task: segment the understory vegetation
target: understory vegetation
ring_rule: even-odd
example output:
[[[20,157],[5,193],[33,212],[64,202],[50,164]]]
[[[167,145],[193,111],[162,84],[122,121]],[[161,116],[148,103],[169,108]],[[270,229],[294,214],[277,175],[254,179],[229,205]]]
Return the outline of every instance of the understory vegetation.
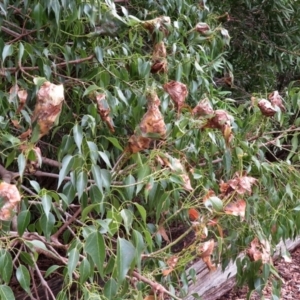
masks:
[[[292,0],[250,1],[187,1],[89,0],[17,1],[5,0],[0,3],[0,178],[0,299],[14,299],[27,294],[37,299],[83,299],[183,299],[192,293],[197,300],[202,297],[188,287],[198,278],[191,265],[196,260],[203,260],[212,273],[219,265],[224,269],[233,259],[238,265],[237,283],[256,291],[261,292],[271,276],[273,281],[273,299],[280,299],[280,278],[271,260],[275,247],[281,240],[292,239],[299,235],[300,225],[299,153],[298,149],[300,93],[299,82],[299,21],[300,4]],[[289,259],[289,251],[281,251],[282,258]]]

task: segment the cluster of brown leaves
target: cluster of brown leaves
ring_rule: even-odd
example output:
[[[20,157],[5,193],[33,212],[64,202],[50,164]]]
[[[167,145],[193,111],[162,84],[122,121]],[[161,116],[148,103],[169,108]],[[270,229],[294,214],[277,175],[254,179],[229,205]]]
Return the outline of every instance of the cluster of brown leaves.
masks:
[[[270,100],[263,99],[259,100],[258,105],[259,109],[261,110],[262,114],[268,117],[270,117],[274,116],[276,112],[280,109],[283,112],[287,111],[286,110],[282,102],[282,99],[278,91],[275,91],[270,94],[269,93],[268,99]],[[253,98],[252,101],[254,100]]]
[[[162,41],[155,44],[154,47],[152,58],[151,74],[152,73],[166,73],[168,69],[167,66],[167,54],[165,45],[163,41]]]
[[[12,219],[16,210],[17,206],[21,199],[21,195],[20,195],[19,191],[15,185],[9,184],[5,182],[1,182],[0,185],[0,198],[1,202],[0,213],[0,220],[2,220],[7,221]]]
[[[192,111],[192,114],[197,117],[204,117],[207,121],[203,128],[220,129],[224,137],[227,146],[229,145],[233,138],[232,128],[231,125],[234,119],[231,115],[229,115],[227,111],[223,110],[216,110],[214,111],[212,106],[208,99],[204,98],[196,105]]]
[[[261,241],[256,237],[251,241],[250,246],[247,250],[247,254],[251,260],[256,261],[261,260],[263,264],[270,263],[272,263],[271,251],[271,247],[269,242],[267,240],[263,240]]]
[[[40,138],[48,133],[61,113],[62,106],[64,99],[64,89],[63,85],[56,85],[47,81],[40,88],[37,94],[37,101],[31,120],[37,123],[39,127],[39,138]]]
[[[178,113],[179,114],[184,106],[185,100],[188,95],[188,90],[186,85],[180,82],[176,81],[171,81],[163,85],[164,90],[169,94],[172,101],[173,101]]]
[[[143,22],[142,25],[148,31],[153,35],[156,29],[157,30],[162,31],[165,36],[168,36],[169,32],[168,28],[171,24],[171,20],[170,17],[166,16],[161,16],[154,19],[148,20]]]
[[[95,93],[94,93],[90,95],[90,98],[96,102],[97,106],[98,112],[102,120],[102,121],[106,123],[111,133],[115,133],[113,132],[115,131],[113,121],[110,115],[110,108],[105,98],[106,97],[105,94]]]
[[[135,153],[149,148],[152,140],[155,139],[165,138],[166,132],[166,126],[162,115],[159,109],[160,101],[156,93],[152,91],[147,94],[148,106],[147,112],[144,115],[140,123],[136,129],[133,135],[130,137],[127,149],[128,152]]]

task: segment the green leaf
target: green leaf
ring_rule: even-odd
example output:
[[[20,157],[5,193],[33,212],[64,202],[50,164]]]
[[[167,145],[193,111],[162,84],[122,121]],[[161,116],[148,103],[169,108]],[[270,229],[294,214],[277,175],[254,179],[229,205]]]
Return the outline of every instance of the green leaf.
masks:
[[[1,252],[0,261],[0,275],[2,279],[7,285],[10,282],[13,270],[13,266],[11,254],[7,251],[6,250],[2,250]]]
[[[206,208],[211,209],[212,209],[218,212],[218,211],[222,211],[223,209],[223,203],[221,199],[215,196],[208,198],[205,202],[204,204]]]
[[[52,199],[50,195],[49,194],[45,194],[41,197],[43,209],[45,213],[46,217],[48,217],[52,206]]]
[[[51,266],[50,266],[47,270],[45,274],[45,278],[52,274],[54,272],[58,269],[62,267],[58,265],[53,265]]]
[[[23,153],[20,153],[17,160],[18,160],[18,167],[20,176],[22,179],[26,166],[26,159]]]
[[[62,163],[62,167],[59,173],[59,176],[58,185],[57,187],[58,189],[64,179],[67,175],[70,170],[71,170],[73,162],[73,156],[69,155],[66,155],[63,160]]]
[[[118,237],[117,244],[117,259],[116,263],[117,267],[117,273],[118,285],[120,286],[125,279],[127,274],[131,267],[131,265],[135,257],[135,248],[132,244],[132,243],[122,238]]]
[[[102,278],[103,278],[103,271],[104,265],[103,267],[105,256],[105,245],[104,240],[102,236],[99,232],[93,232],[87,236],[86,241],[84,248],[85,251],[90,255],[98,270]]]
[[[121,210],[120,214],[123,220],[125,229],[127,234],[130,235],[130,233],[132,226],[133,219],[133,215],[132,211],[131,211],[127,209],[122,209],[124,210]]]
[[[34,262],[35,262],[33,258],[34,257],[29,254],[30,253],[25,252],[21,252],[20,254],[20,258],[24,264],[28,265],[32,267],[34,266]]]
[[[77,175],[76,182],[76,187],[78,194],[78,198],[80,199],[87,186],[87,182],[88,178],[86,172],[82,171]]]
[[[145,208],[139,204],[138,203],[134,203],[134,204],[137,208],[140,214],[145,225],[146,225],[146,218],[147,214]]]
[[[21,43],[19,43],[19,51],[18,58],[18,62],[21,63],[22,58],[24,54],[24,45]]]
[[[108,157],[106,153],[101,151],[98,151],[99,154],[105,163],[106,163],[107,167],[112,168],[111,164]]]
[[[123,149],[116,138],[110,137],[104,137],[111,142],[116,148],[122,151],[123,151]]]
[[[80,153],[81,153],[81,147],[82,143],[83,135],[82,127],[78,124],[74,124],[76,125],[73,128],[73,134],[75,142]]]
[[[104,296],[108,299],[115,299],[113,298],[117,295],[118,289],[118,287],[116,281],[112,278],[110,278],[106,283],[104,287]]]
[[[53,214],[51,213],[50,212],[48,216],[47,217],[44,213],[40,219],[40,225],[42,229],[47,240],[49,240],[52,233],[52,231],[54,227],[55,222],[55,218]]]
[[[0,299],[3,300],[15,300],[15,297],[10,287],[5,285],[0,285]]]
[[[80,264],[79,268],[79,272],[80,276],[79,280],[81,284],[85,283],[87,279],[88,279],[91,274],[92,270],[90,263],[86,257],[85,256]]]
[[[39,193],[41,189],[39,183],[33,180],[30,180],[29,182],[30,184],[34,189],[37,193]]]
[[[95,52],[96,57],[100,64],[101,63],[102,65],[103,61],[103,49],[101,47],[97,46],[96,46],[94,50]]]
[[[28,270],[25,266],[20,264],[16,271],[16,277],[22,288],[29,294],[31,294],[30,289],[30,275]]]
[[[31,215],[29,210],[25,210],[21,212],[20,212],[18,216],[17,217],[17,230],[20,237],[22,236],[30,222],[31,216]]]
[[[79,252],[77,248],[73,248],[69,253],[68,264],[68,273],[70,280],[71,281],[72,281],[73,275],[73,273],[77,266],[77,264],[79,260]]]
[[[125,187],[125,192],[127,199],[128,200],[132,200],[135,188],[135,178],[130,174],[131,175],[127,176],[124,182],[125,186],[124,189]]]
[[[4,62],[7,57],[12,55],[13,53],[13,46],[10,44],[6,44],[3,49],[2,52],[2,63],[4,63]]]
[[[100,91],[102,90],[99,86],[95,85],[92,85],[88,87],[83,94],[83,97],[90,94],[95,91],[100,90]]]

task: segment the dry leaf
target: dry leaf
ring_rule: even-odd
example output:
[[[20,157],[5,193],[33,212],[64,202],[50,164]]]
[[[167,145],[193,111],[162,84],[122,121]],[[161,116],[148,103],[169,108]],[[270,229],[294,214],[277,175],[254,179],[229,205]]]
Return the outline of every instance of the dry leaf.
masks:
[[[135,153],[149,148],[151,143],[152,139],[164,138],[166,133],[166,126],[162,115],[159,109],[160,101],[156,93],[152,91],[147,94],[148,105],[148,109],[134,133],[129,139],[128,146],[126,150],[132,153]]]
[[[246,201],[242,199],[239,200],[232,203],[229,203],[224,209],[225,213],[228,214],[236,216],[241,216],[242,219],[244,219],[245,215],[246,205]]]
[[[223,196],[225,196],[233,192],[234,191],[241,195],[247,193],[251,194],[252,192],[252,185],[258,181],[254,178],[249,176],[242,175],[242,176],[237,172],[236,171],[234,178],[225,183],[222,180],[220,183],[220,190]]]
[[[281,96],[280,96],[278,91],[276,91],[272,92],[269,96],[270,97],[268,97],[271,102],[272,106],[277,107],[279,107],[282,112],[285,112],[286,110],[282,102],[282,100]]]
[[[213,252],[214,248],[214,240],[212,239],[208,241],[203,243],[199,248],[198,250],[200,253],[199,255],[206,264],[210,271],[211,270],[215,270],[216,268],[216,267],[211,261],[211,256]]]
[[[19,87],[16,83],[16,85],[12,86],[9,93],[10,93],[9,102],[12,102],[15,97],[17,96],[19,101],[19,105],[17,109],[16,114],[19,114],[20,112],[24,107],[26,103],[27,97],[28,94],[26,90],[22,89],[19,89]]]
[[[256,261],[261,260],[263,264],[268,263],[269,263],[272,261],[271,254],[271,247],[269,242],[265,240],[259,241],[257,237],[256,237],[251,241],[250,246],[250,247],[251,248],[247,249],[247,254],[251,260]]]
[[[162,270],[162,274],[163,276],[167,276],[174,270],[172,268],[170,268]]]
[[[90,97],[97,103],[98,112],[103,122],[104,121],[106,123],[109,129],[112,133],[116,130],[114,130],[114,125],[111,117],[110,116],[110,108],[105,98],[105,94],[103,94],[96,93]]]
[[[193,208],[190,208],[188,211],[189,218],[191,221],[195,221],[199,219],[200,215],[200,213],[198,212],[199,211]]]
[[[49,82],[45,82],[40,88],[37,94],[37,101],[34,112],[32,118],[32,122],[36,121],[39,126],[39,133],[40,131],[39,138],[40,138],[48,133],[54,124],[60,114],[62,108],[62,104],[64,100],[64,89],[63,85],[56,85]]]
[[[27,172],[28,172],[32,174],[36,172],[41,166],[42,156],[41,151],[39,147],[35,147],[31,150],[34,151],[35,156],[35,160],[31,160],[27,161],[26,168]]]
[[[214,111],[211,104],[208,99],[209,98],[204,98],[206,99],[202,99],[192,111],[193,115],[198,116],[205,116],[212,117],[214,113]]]
[[[167,57],[165,45],[163,41],[160,42],[155,44],[153,53],[152,58],[151,74],[152,73],[166,73],[167,71],[167,62],[166,55]]]
[[[175,268],[178,262],[179,258],[175,255],[173,256],[172,256],[167,260],[167,264],[169,268],[162,271],[163,276],[166,276],[170,274]]]
[[[198,32],[202,35],[207,35],[211,33],[209,25],[205,23],[201,22],[199,23],[195,26],[194,30]]]
[[[19,137],[21,141],[23,141],[27,139],[30,135],[31,135],[32,131],[30,127],[28,130],[22,133]]]
[[[261,111],[263,115],[270,117],[275,115],[276,111],[276,109],[272,106],[271,102],[265,99],[260,99],[258,103],[258,106]]]
[[[18,120],[11,119],[11,121],[14,127],[18,129],[22,128],[21,127],[21,125],[20,125]]]
[[[173,157],[168,154],[165,154],[163,158],[163,156],[157,156],[156,158],[162,166],[166,166],[170,168],[171,170],[172,171],[178,174],[182,178],[183,182],[183,186],[186,190],[190,191],[194,190],[193,189],[191,185],[190,179],[184,167],[180,161],[179,159]]]
[[[0,185],[0,196],[2,204],[0,210],[0,220],[5,220],[5,221],[9,220],[13,217],[16,207],[20,201],[21,200],[21,196],[19,192],[19,191],[15,185],[9,184],[5,182],[1,182]]]
[[[170,240],[163,225],[159,225],[157,233],[159,233],[165,241],[169,243],[170,241]]]
[[[180,82],[176,81],[171,81],[163,85],[164,90],[169,94],[171,98],[174,103],[178,113],[180,113],[183,106],[184,106],[185,100],[188,94],[187,86],[184,84]]]
[[[155,29],[159,30],[165,34],[163,35],[167,36],[169,33],[168,28],[171,24],[171,20],[170,17],[166,16],[161,16],[154,19],[145,21],[142,24],[142,26],[146,29],[152,34],[155,30]]]

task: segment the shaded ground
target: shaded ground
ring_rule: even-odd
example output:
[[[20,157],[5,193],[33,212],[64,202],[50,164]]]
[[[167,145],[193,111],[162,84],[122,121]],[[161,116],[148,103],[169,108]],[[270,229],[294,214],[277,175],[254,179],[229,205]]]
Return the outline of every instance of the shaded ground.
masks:
[[[278,260],[274,263],[277,269],[280,276],[282,277],[283,281],[281,289],[281,293],[280,300],[295,300],[300,299],[300,247],[291,254],[292,258],[292,262],[288,263],[282,259]],[[237,289],[239,288],[235,288],[230,291],[217,300],[247,300],[247,288]],[[265,289],[263,293],[265,300],[272,300],[272,287],[271,282]],[[253,293],[250,299],[253,300],[258,300],[262,299],[257,293]]]

